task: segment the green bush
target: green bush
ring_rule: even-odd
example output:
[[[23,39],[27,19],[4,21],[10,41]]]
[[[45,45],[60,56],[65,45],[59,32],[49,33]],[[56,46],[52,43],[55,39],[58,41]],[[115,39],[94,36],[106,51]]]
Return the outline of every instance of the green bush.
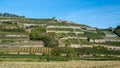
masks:
[[[46,28],[44,27],[34,27],[32,30],[33,34],[34,32],[39,33],[45,33],[46,32]]]
[[[61,56],[62,58],[65,57],[66,58],[67,57],[69,59],[73,59],[77,56],[76,53],[73,48],[67,47],[54,47],[51,52],[52,56]],[[61,55],[64,54],[64,56]]]
[[[30,36],[30,40],[42,40],[44,43],[46,48],[47,47],[52,47],[60,45],[59,44],[58,39],[57,41],[56,37],[53,37],[53,34],[42,33],[38,34],[40,33],[31,33]]]

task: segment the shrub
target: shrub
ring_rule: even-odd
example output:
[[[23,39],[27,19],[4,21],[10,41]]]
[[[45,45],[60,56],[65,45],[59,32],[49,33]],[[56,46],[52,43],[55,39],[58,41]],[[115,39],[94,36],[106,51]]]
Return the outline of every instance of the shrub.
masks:
[[[73,48],[67,47],[54,47],[51,52],[52,56],[60,56],[63,58],[64,57],[64,58],[73,59],[77,56]],[[66,54],[66,56],[62,56],[60,55],[62,54]]]

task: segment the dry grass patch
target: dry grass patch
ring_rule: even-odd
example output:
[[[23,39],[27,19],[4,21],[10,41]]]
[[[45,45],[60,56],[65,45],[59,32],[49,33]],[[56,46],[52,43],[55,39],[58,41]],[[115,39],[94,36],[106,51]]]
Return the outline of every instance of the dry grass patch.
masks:
[[[120,61],[87,61],[81,60],[79,61],[62,61],[58,62],[60,61],[55,61],[53,62],[54,61],[48,62],[0,62],[0,68],[120,68]]]

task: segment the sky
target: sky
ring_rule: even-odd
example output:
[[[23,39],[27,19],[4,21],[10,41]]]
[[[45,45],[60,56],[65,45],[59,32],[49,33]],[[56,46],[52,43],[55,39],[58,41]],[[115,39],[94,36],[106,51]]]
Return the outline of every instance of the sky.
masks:
[[[21,15],[23,15],[28,18],[48,18],[57,17],[55,18],[60,19],[72,21],[79,24],[85,24],[94,27],[100,28],[117,27],[115,26],[120,25],[120,0],[0,0],[0,12],[2,13],[6,12]]]

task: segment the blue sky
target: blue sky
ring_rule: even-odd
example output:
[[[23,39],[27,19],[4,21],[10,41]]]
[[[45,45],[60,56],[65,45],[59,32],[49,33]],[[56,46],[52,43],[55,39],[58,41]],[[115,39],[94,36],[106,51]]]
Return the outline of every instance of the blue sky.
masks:
[[[93,27],[104,28],[111,27],[109,26],[115,27],[116,25],[120,25],[120,0],[0,0],[0,12],[4,12],[13,13],[20,15],[23,15],[30,18],[51,18],[55,16],[57,19],[61,19],[73,21],[76,23],[89,25]]]

